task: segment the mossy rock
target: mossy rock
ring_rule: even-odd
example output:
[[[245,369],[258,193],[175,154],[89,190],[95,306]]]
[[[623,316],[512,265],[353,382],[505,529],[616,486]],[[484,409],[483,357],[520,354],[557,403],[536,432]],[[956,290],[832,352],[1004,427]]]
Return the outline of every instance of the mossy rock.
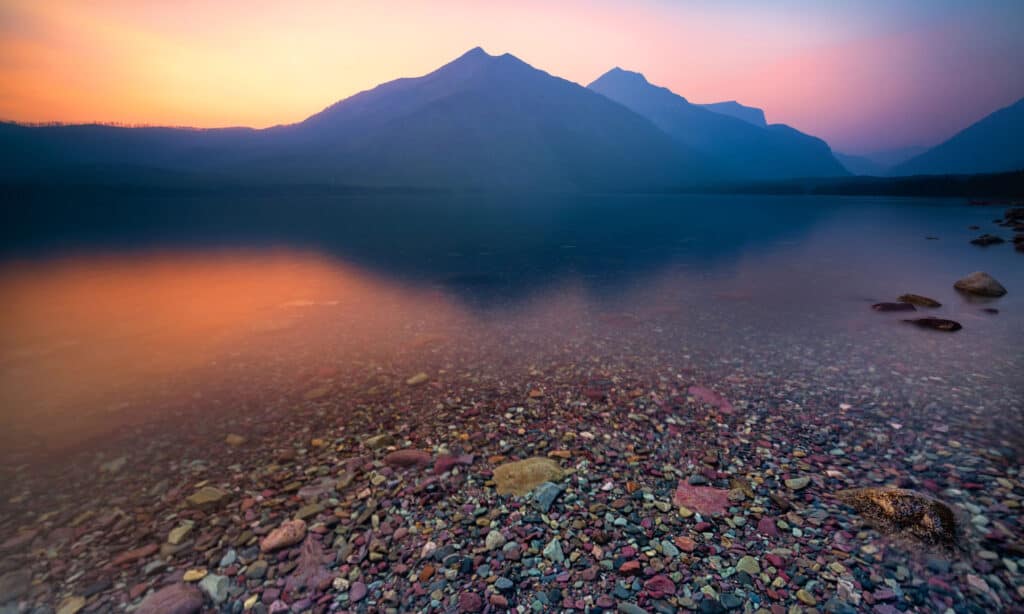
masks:
[[[853,508],[872,526],[883,534],[907,538],[930,545],[950,547],[959,545],[962,532],[962,525],[956,513],[946,503],[915,491],[905,489],[869,487],[839,491],[835,495],[841,502]]]

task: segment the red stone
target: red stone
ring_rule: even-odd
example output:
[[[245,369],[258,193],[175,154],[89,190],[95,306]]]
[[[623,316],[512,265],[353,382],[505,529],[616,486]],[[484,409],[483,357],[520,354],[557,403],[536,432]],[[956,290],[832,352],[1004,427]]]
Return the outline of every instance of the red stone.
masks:
[[[678,506],[684,506],[692,510],[705,514],[725,513],[730,503],[728,490],[704,486],[692,486],[684,480],[680,480],[673,499],[674,504]]]

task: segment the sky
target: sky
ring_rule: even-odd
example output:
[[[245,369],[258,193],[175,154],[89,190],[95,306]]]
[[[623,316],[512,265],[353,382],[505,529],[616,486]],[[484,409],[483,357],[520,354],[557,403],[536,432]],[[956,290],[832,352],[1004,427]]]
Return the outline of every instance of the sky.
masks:
[[[630,1],[304,0],[300,2],[165,0],[0,0],[0,119],[24,122],[91,122],[208,127],[267,126],[298,121],[343,98],[395,78],[425,74],[479,44],[491,54],[511,53],[545,71],[585,85],[615,65],[644,73],[648,79],[698,103],[732,100],[765,109],[769,122],[787,124],[827,140],[838,152],[859,153],[936,144],[995,110],[1024,97],[1024,0],[884,0],[846,1],[634,0]]]

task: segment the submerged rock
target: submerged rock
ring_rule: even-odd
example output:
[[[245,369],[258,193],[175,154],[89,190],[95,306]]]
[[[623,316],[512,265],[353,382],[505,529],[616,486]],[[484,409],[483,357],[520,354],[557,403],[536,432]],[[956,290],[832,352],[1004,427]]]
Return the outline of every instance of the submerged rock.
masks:
[[[217,506],[227,497],[228,493],[212,486],[205,486],[187,498],[187,501],[191,506],[202,509],[209,509]]]
[[[557,462],[551,459],[542,457],[532,457],[523,460],[505,463],[495,468],[494,477],[498,494],[514,494],[520,496],[525,495],[544,482],[558,482],[564,477],[564,472]]]
[[[265,553],[270,552],[294,545],[303,539],[306,533],[306,524],[304,520],[298,519],[283,522],[277,529],[275,529],[260,542],[260,550]]]
[[[919,327],[948,332],[953,332],[961,330],[962,326],[958,322],[951,320],[933,317],[924,317],[926,318],[908,319],[902,321],[913,324]]]
[[[840,491],[835,494],[841,502],[853,508],[870,524],[882,533],[910,538],[931,545],[953,546],[957,543],[960,532],[960,524],[954,511],[945,503],[912,490],[878,487],[870,487]]]
[[[955,282],[954,288],[963,292],[980,296],[997,297],[1005,295],[1007,291],[999,282],[986,273],[978,271],[971,274]]]
[[[882,302],[871,305],[873,310],[883,312],[906,311],[916,311],[914,305],[907,302]]]
[[[725,513],[730,503],[728,490],[705,486],[694,486],[680,479],[672,502],[677,506],[683,507],[704,514]]]
[[[931,298],[915,294],[904,294],[899,296],[897,300],[902,303],[906,303],[918,306],[936,308],[941,307],[941,303]]]
[[[199,611],[203,604],[203,596],[199,589],[194,586],[179,583],[165,587],[150,595],[134,610],[135,614],[193,614]]]
[[[386,455],[383,460],[387,464],[394,467],[402,467],[404,468],[431,464],[433,459],[430,453],[422,450],[410,449],[397,450]]]

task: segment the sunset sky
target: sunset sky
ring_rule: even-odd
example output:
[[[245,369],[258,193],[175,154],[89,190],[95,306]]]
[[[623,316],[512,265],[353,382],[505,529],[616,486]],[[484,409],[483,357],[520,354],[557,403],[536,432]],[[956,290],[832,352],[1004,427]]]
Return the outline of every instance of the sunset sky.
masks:
[[[860,2],[614,1],[513,2],[308,0],[300,2],[161,0],[0,0],[0,118],[13,121],[109,122],[210,127],[240,125],[260,127],[298,121],[337,100],[397,77],[422,75],[479,44],[492,54],[510,52],[541,69],[585,85],[614,65],[635,70],[697,103],[733,99],[765,109],[770,122],[786,123],[826,139],[836,150],[854,153],[937,143],[992,111],[1024,97],[1024,0],[990,1],[914,0]]]

